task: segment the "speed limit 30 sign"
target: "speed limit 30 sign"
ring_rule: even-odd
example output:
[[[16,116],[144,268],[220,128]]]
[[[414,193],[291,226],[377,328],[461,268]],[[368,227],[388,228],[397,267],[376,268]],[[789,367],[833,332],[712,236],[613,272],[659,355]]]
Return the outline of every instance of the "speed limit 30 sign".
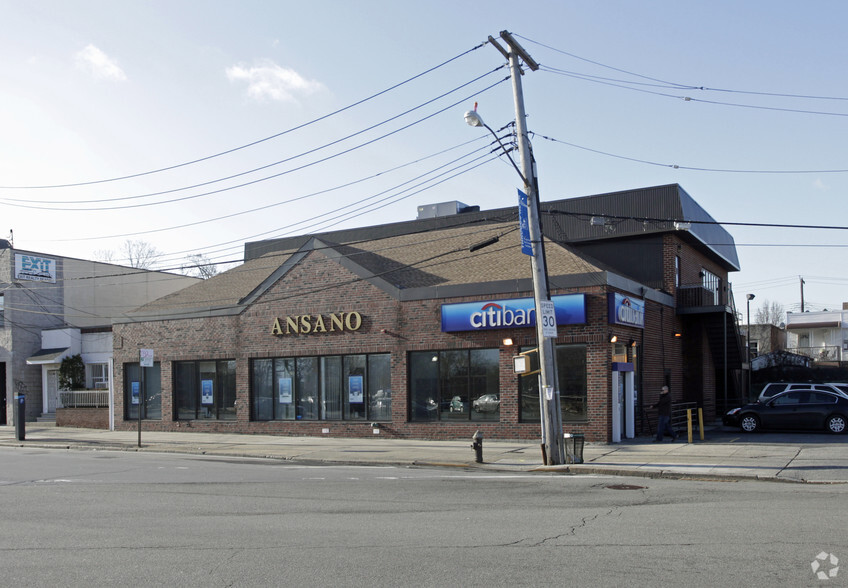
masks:
[[[542,328],[542,336],[549,338],[557,338],[557,326],[554,301],[539,301],[540,313],[539,319],[541,320]]]

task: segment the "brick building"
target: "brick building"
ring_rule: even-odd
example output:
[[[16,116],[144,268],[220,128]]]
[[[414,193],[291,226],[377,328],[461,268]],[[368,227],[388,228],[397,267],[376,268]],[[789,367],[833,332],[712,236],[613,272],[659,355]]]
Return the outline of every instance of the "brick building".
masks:
[[[535,334],[530,262],[520,251],[517,207],[484,211],[455,202],[419,208],[418,220],[245,244],[245,264],[144,306],[114,322],[115,417],[118,428],[134,428],[140,412],[144,429],[201,430],[273,434],[468,439],[479,428],[487,438],[539,439],[540,428],[538,379],[514,374],[513,357],[523,352],[534,363]],[[727,273],[739,269],[732,238],[679,186],[673,185],[543,203],[541,211],[551,294],[557,306],[556,360],[564,431],[585,433],[588,440],[615,441],[644,431],[646,405],[653,403],[662,385],[670,385],[674,399],[702,405],[709,419],[733,396],[741,358]],[[153,349],[153,367],[140,367],[140,349]]]

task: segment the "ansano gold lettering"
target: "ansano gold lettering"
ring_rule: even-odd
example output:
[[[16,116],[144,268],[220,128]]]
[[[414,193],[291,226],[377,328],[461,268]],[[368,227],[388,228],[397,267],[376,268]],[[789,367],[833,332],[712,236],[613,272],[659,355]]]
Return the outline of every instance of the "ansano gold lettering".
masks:
[[[270,333],[277,336],[294,335],[303,335],[313,333],[321,333],[351,331],[356,331],[361,328],[363,321],[362,315],[358,311],[331,313],[327,315],[303,315],[289,316],[284,319],[275,318]]]

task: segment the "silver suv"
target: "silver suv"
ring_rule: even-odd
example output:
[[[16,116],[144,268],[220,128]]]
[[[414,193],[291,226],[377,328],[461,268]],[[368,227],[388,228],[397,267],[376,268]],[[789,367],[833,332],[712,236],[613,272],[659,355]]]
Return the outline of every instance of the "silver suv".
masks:
[[[769,383],[765,385],[758,398],[758,402],[763,403],[775,395],[781,392],[798,389],[812,390],[823,390],[836,393],[843,397],[848,398],[848,384],[842,383],[818,383],[814,384],[808,383],[792,383],[781,382],[777,383]]]

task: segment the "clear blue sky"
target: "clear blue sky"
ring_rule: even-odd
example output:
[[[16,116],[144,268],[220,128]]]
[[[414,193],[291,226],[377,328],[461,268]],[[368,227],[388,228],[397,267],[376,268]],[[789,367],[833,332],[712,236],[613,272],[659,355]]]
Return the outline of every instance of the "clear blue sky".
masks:
[[[177,267],[187,255],[200,252],[215,260],[238,260],[245,240],[414,219],[419,204],[457,200],[486,209],[514,205],[518,178],[510,166],[498,160],[433,177],[488,153],[485,134],[464,124],[462,114],[476,102],[485,121],[496,130],[514,119],[511,86],[504,79],[503,58],[491,45],[467,52],[506,28],[544,68],[524,75],[524,91],[543,201],[678,182],[719,222],[848,227],[848,82],[846,78],[848,4],[841,1],[714,1],[386,2],[154,1],[0,1],[3,34],[0,39],[0,186],[25,187],[81,183],[139,174],[211,156],[322,119],[274,138],[200,163],[119,181],[60,188],[0,188],[0,238],[13,229],[16,248],[88,258],[103,250],[118,250],[127,239],[147,241],[164,254],[158,267]],[[848,298],[848,276],[844,275],[848,230],[725,226],[736,240],[742,271],[730,276],[742,312],[746,293],[798,311],[802,275],[808,309],[839,308]],[[466,52],[445,66],[339,114],[323,118]]]

